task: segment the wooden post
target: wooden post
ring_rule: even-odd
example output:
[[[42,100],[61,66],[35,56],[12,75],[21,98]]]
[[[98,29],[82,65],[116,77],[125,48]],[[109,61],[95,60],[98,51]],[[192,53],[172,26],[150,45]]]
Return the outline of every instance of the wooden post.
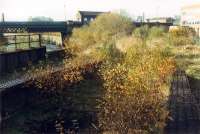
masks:
[[[14,42],[15,46],[15,50],[17,50],[17,40],[16,42],[17,38],[16,40],[17,36],[15,35],[14,34],[14,38],[15,44]]]
[[[31,35],[29,33],[28,37],[29,49],[31,48],[31,38],[30,37]]]
[[[42,46],[41,41],[41,34],[37,35],[39,36],[39,46],[41,47]]]
[[[66,38],[67,38],[67,34],[65,33],[61,33],[62,46],[63,47],[64,47],[64,43]]]

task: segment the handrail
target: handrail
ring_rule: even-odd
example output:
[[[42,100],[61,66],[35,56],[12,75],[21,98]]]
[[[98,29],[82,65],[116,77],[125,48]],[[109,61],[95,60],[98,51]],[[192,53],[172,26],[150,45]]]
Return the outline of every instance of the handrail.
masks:
[[[42,42],[41,35],[42,34],[30,34],[26,35],[6,35],[3,37],[7,38],[12,37],[14,41],[14,43],[9,43],[9,42],[4,45],[6,46],[15,44],[13,45],[15,45],[15,49],[17,49],[17,44],[26,43],[27,43],[28,48],[31,48],[31,43],[38,42],[40,47],[41,47]],[[25,41],[17,42],[17,37],[19,36],[23,36],[28,37],[28,41]],[[33,36],[37,36],[36,35],[38,36],[38,40],[31,40],[32,35]]]

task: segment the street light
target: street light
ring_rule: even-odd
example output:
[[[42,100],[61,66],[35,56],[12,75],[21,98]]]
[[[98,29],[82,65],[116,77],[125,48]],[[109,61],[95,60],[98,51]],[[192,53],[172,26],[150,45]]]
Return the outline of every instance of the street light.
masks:
[[[66,8],[66,4],[64,4],[64,20],[67,21]]]

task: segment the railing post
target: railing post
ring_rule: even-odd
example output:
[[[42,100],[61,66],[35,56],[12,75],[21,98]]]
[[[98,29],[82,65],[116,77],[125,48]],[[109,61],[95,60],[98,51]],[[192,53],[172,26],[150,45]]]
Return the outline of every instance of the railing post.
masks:
[[[41,47],[42,46],[41,41],[41,34],[39,34],[39,46]]]
[[[14,46],[15,44],[15,50],[17,50],[17,40],[16,42],[17,38],[16,40],[17,36],[15,34],[14,37],[14,43],[15,41]]]
[[[66,38],[67,38],[67,34],[65,33],[61,33],[62,46],[63,47],[64,47],[64,43]]]
[[[29,33],[28,37],[29,49],[31,48],[31,38],[30,37],[31,35]]]

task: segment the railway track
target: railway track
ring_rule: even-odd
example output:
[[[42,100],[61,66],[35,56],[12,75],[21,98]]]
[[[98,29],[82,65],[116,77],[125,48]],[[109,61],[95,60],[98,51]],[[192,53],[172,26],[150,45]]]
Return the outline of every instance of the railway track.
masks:
[[[166,134],[200,134],[200,106],[193,93],[190,87],[188,79],[184,71],[179,71],[181,70],[175,72],[173,79],[171,83],[171,94],[169,98],[169,105],[168,107],[170,111],[170,115],[171,119],[170,119],[166,128]]]

